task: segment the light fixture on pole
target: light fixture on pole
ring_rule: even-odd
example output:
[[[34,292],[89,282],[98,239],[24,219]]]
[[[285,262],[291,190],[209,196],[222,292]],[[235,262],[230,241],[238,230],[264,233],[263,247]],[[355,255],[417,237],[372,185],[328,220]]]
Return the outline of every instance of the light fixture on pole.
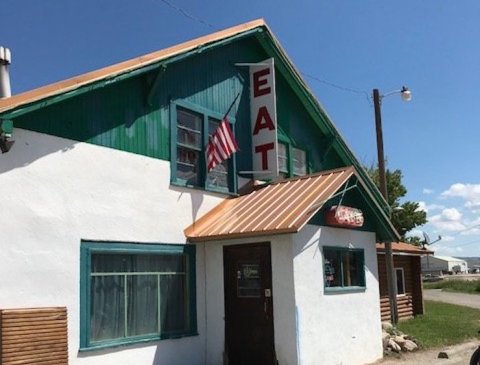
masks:
[[[402,101],[410,101],[412,97],[411,92],[407,87],[403,86],[400,90],[395,90],[382,95],[380,93],[378,89],[373,89],[373,97],[375,113],[378,162],[378,171],[379,175],[380,191],[386,202],[388,203],[388,194],[386,180],[383,144],[383,137],[381,115],[381,103],[384,98],[390,95],[401,93]],[[398,310],[396,296],[396,287],[394,277],[393,256],[391,242],[385,242],[385,257],[387,276],[387,282],[389,297],[391,320],[393,324],[396,324],[398,320]]]

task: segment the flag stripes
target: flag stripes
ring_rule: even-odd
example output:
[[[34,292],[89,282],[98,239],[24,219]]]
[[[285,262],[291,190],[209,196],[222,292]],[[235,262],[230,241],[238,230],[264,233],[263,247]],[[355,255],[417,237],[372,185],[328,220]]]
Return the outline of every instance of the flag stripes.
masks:
[[[226,116],[221,122],[216,130],[209,140],[207,148],[207,159],[208,173],[212,170],[219,164],[230,157],[231,155],[239,149],[235,139],[229,122]]]

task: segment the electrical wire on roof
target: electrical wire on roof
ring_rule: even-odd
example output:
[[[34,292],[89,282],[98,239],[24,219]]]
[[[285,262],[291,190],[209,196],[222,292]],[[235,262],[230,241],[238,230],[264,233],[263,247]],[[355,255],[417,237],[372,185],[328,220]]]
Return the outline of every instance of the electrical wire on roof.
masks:
[[[173,4],[167,0],[157,0],[160,1],[167,5],[173,9],[181,13],[185,17],[198,22],[211,28],[213,28],[215,27],[211,24],[203,20],[192,15],[185,10]]]
[[[302,75],[309,78],[326,85],[340,90],[353,93],[365,95],[369,103],[373,106],[371,98],[369,93],[364,90],[359,90],[343,86],[321,79],[318,77],[301,72]],[[192,15],[185,10],[173,4],[167,0],[156,0],[165,4],[175,10],[179,12],[185,17],[200,23],[207,26],[211,28],[215,28],[213,25],[199,18]]]
[[[328,81],[324,80],[312,75],[301,72],[302,75],[318,82],[337,89],[348,92],[359,94],[366,96],[367,99],[370,105],[372,102],[370,95],[367,91],[363,90],[360,90],[342,86]]]

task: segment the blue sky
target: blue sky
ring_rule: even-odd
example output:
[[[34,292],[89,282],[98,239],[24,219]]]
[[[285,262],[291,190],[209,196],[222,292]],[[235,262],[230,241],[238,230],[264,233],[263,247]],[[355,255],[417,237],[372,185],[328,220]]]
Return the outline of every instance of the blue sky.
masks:
[[[421,207],[428,211],[429,224],[421,228],[433,239],[442,234],[443,240],[431,246],[438,254],[458,256],[480,256],[480,174],[478,168],[480,133],[480,44],[480,2],[476,0],[448,1],[434,0],[393,2],[378,0],[323,0],[301,1],[265,0],[261,2],[236,2],[225,0],[81,0],[2,0],[0,44],[12,50],[11,80],[14,94],[131,58],[218,30],[260,17],[264,17],[295,64],[323,105],[361,162],[368,166],[376,162],[376,149],[373,107],[369,97],[373,88],[379,88],[382,95],[408,85],[414,97],[410,103],[402,102],[398,94],[383,98],[382,110],[385,152],[389,168],[402,170],[408,193],[406,199],[421,202]]]

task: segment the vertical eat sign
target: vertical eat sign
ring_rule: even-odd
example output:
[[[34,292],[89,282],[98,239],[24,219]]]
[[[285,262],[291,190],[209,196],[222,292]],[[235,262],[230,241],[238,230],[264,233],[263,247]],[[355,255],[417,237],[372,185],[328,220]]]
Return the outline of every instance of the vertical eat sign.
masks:
[[[277,123],[276,106],[275,83],[274,58],[271,58],[257,64],[250,66],[250,89],[252,134],[253,178],[261,180],[278,178],[277,143]]]

